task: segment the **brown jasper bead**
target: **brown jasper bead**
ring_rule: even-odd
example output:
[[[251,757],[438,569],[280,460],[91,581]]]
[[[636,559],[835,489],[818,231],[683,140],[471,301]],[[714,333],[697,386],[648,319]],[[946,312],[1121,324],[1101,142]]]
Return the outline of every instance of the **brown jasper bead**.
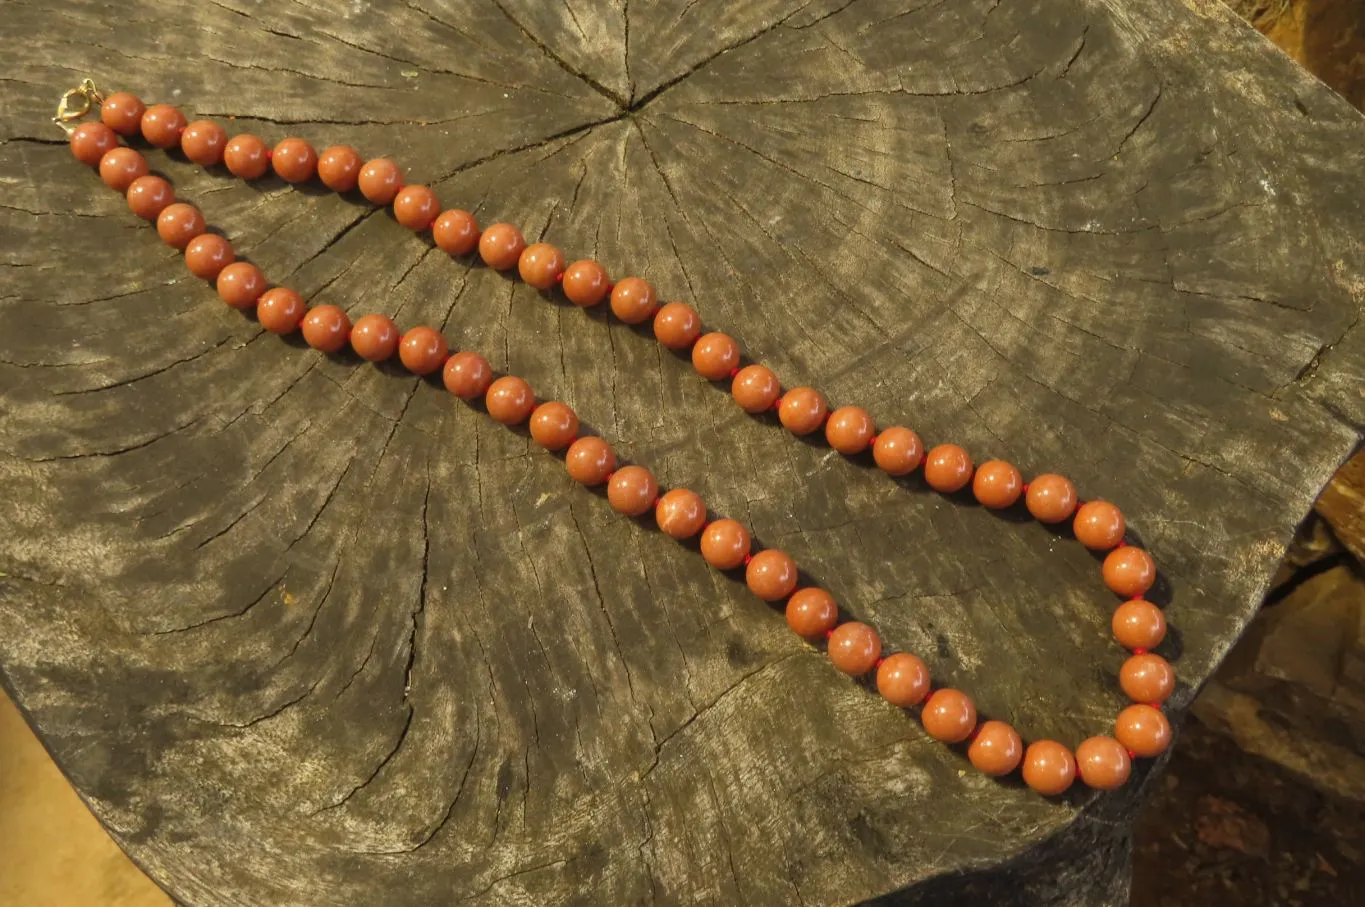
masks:
[[[302,334],[309,347],[330,354],[338,352],[345,347],[349,339],[351,323],[345,312],[335,305],[325,304],[310,309],[302,321]]]
[[[448,355],[448,343],[440,332],[428,326],[419,326],[411,329],[402,336],[399,346],[399,354],[402,364],[410,371],[417,375],[429,375],[442,367]]]
[[[303,297],[294,290],[284,287],[275,287],[263,293],[257,304],[257,316],[260,323],[266,330],[279,335],[288,334],[296,330],[305,317],[307,310]]]
[[[561,402],[551,401],[537,406],[530,417],[529,428],[532,439],[543,448],[553,451],[562,450],[571,444],[577,436],[580,425],[578,417],[572,408]]]
[[[227,140],[227,133],[220,125],[208,120],[198,120],[186,126],[180,138],[181,149],[189,160],[203,167],[213,166],[222,162]]]
[[[159,237],[168,245],[174,248],[183,250],[192,239],[204,233],[206,225],[202,213],[192,205],[177,202],[166,207],[157,217],[156,226]]]
[[[316,166],[318,177],[327,188],[340,193],[349,192],[357,186],[362,160],[357,150],[348,145],[335,145],[327,148],[319,155]]]
[[[399,340],[399,334],[393,320],[383,314],[372,313],[363,316],[356,321],[350,333],[350,343],[355,352],[363,358],[372,362],[382,361],[391,357],[396,350]]]
[[[467,401],[479,398],[486,392],[492,380],[492,372],[491,367],[485,358],[476,352],[464,351],[456,353],[448,359],[443,369],[443,382],[447,390],[458,397]]]
[[[825,590],[813,587],[808,587],[796,590],[788,600],[785,610],[785,618],[790,629],[803,639],[814,640],[822,638],[833,629],[838,620],[838,607],[833,597]]]
[[[827,404],[822,394],[812,388],[806,387],[797,387],[786,392],[779,401],[778,415],[782,425],[793,434],[800,436],[812,433],[822,425],[828,413]]]
[[[282,140],[273,149],[270,160],[274,171],[281,179],[291,183],[301,183],[310,179],[316,174],[317,153],[307,141],[293,136]]]
[[[705,524],[706,512],[704,504],[699,495],[688,489],[679,488],[667,491],[659,500],[655,508],[655,519],[661,531],[672,538],[679,540],[687,539],[698,533]]]
[[[110,128],[101,122],[86,122],[75,127],[69,138],[69,145],[75,158],[86,165],[97,166],[105,154],[119,146],[117,134]]]
[[[655,290],[647,281],[636,277],[628,277],[623,279],[614,286],[610,294],[610,306],[613,313],[623,322],[629,324],[638,324],[650,318],[655,312],[657,307]]]
[[[927,733],[939,741],[947,743],[958,743],[967,739],[976,725],[976,710],[973,701],[961,691],[949,688],[934,691],[925,704],[920,718]]]
[[[742,564],[750,549],[751,541],[748,531],[738,522],[732,519],[720,519],[705,526],[701,537],[700,548],[704,559],[712,566],[718,569],[732,569]]]
[[[1167,717],[1159,710],[1147,704],[1136,704],[1125,709],[1117,716],[1114,735],[1118,742],[1134,755],[1146,758],[1156,757],[1166,750],[1172,740],[1172,730]]]
[[[512,224],[504,223],[497,223],[488,227],[481,235],[478,246],[480,257],[489,268],[501,271],[508,270],[516,266],[526,245],[525,240],[520,230]]]
[[[863,452],[868,446],[875,431],[875,425],[870,415],[864,409],[854,406],[845,406],[834,410],[825,426],[826,439],[833,449],[845,455],[853,455]]]
[[[205,233],[191,239],[184,249],[184,259],[189,270],[196,276],[206,280],[215,280],[224,268],[235,261],[235,252],[230,242],[220,235]]]
[[[254,306],[267,287],[267,281],[262,271],[255,265],[249,262],[237,261],[226,266],[219,274],[216,280],[216,289],[219,296],[223,301],[234,308],[243,309]]]
[[[400,189],[392,202],[395,219],[402,225],[414,231],[421,231],[430,227],[441,210],[438,198],[430,188],[422,185],[408,185]]]
[[[1020,735],[1006,722],[991,720],[980,725],[968,749],[968,759],[976,769],[986,775],[993,777],[1003,776],[1015,770],[1023,759],[1024,749]]]
[[[907,708],[921,703],[930,690],[930,677],[928,669],[922,659],[910,653],[896,653],[887,657],[877,669],[876,680],[878,691],[888,702],[902,708]]]
[[[1157,571],[1153,558],[1143,549],[1125,545],[1115,549],[1105,558],[1102,569],[1103,577],[1107,586],[1118,595],[1128,598],[1140,596],[1147,592],[1155,582]]]
[[[701,320],[696,311],[689,305],[679,302],[671,302],[660,307],[654,316],[653,329],[656,340],[665,347],[671,349],[684,349],[695,343],[701,332]]]
[[[881,652],[881,639],[873,628],[861,622],[850,621],[836,627],[829,638],[827,646],[827,654],[836,668],[846,674],[856,676],[864,674],[875,666]]]
[[[942,493],[953,493],[965,487],[972,478],[973,465],[970,457],[964,449],[955,444],[940,444],[929,451],[924,464],[925,481],[933,488]]]
[[[917,433],[905,427],[894,426],[885,429],[878,434],[873,446],[873,456],[877,466],[889,475],[898,476],[906,475],[918,468],[923,459],[923,445]]]
[[[154,146],[165,149],[175,147],[179,142],[187,121],[183,113],[171,105],[157,104],[146,109],[141,118],[140,127],[144,138]]]
[[[606,297],[610,290],[610,281],[607,273],[601,264],[594,260],[578,260],[569,265],[563,274],[562,288],[565,295],[571,302],[580,307],[590,307],[598,304]]]
[[[131,183],[125,193],[130,209],[138,216],[149,221],[154,221],[164,209],[175,202],[174,191],[169,182],[159,176],[147,175],[138,178]]]
[[[741,369],[732,381],[731,390],[732,396],[741,408],[748,413],[755,414],[771,409],[781,393],[779,380],[772,370],[762,365],[752,364]]]
[[[403,184],[403,173],[395,162],[387,158],[377,158],[363,163],[357,178],[357,184],[365,198],[376,205],[388,205],[395,199]]]
[[[433,239],[437,246],[452,256],[466,256],[477,247],[480,235],[477,220],[470,212],[459,209],[447,209],[439,214],[432,224]]]
[[[563,253],[556,247],[547,243],[536,243],[527,247],[521,254],[518,261],[518,270],[523,281],[539,290],[548,291],[558,284],[564,273],[566,263]]]
[[[1023,759],[1023,777],[1026,784],[1035,791],[1045,796],[1056,796],[1070,788],[1075,779],[1076,769],[1075,758],[1067,748],[1056,741],[1040,740],[1028,746]]]
[[[990,509],[1005,509],[1014,505],[1022,494],[1023,480],[1019,470],[1010,463],[1000,460],[990,460],[983,464],[976,471],[972,481],[973,493],[979,503]]]
[[[701,376],[712,381],[719,381],[730,377],[739,362],[739,347],[735,340],[722,332],[710,332],[699,338],[692,349],[691,357],[694,368]]]
[[[617,470],[610,478],[607,492],[608,500],[613,509],[626,516],[637,517],[649,511],[654,505],[658,497],[658,485],[656,479],[650,470],[637,465],[629,465]]]
[[[1087,739],[1078,746],[1075,755],[1079,775],[1086,785],[1097,790],[1113,790],[1119,788],[1128,780],[1131,770],[1131,761],[1124,746],[1112,737],[1101,736]]]
[[[267,147],[260,138],[252,134],[240,134],[230,139],[225,147],[223,157],[225,165],[232,174],[242,179],[253,180],[262,177],[269,168],[270,164]]]
[[[1085,503],[1077,511],[1073,527],[1077,539],[1086,547],[1093,550],[1107,550],[1114,547],[1122,540],[1126,527],[1124,517],[1117,507],[1106,501],[1096,500]]]
[[[498,422],[509,425],[517,424],[526,420],[534,409],[535,403],[534,393],[526,381],[517,376],[507,375],[493,381],[485,396],[485,402],[489,415]]]
[[[1124,647],[1130,649],[1150,649],[1160,644],[1166,634],[1166,621],[1161,610],[1147,600],[1138,599],[1125,602],[1116,609],[1111,624],[1114,637]]]
[[[140,130],[142,117],[146,109],[142,101],[136,96],[127,92],[116,92],[106,97],[100,105],[100,116],[102,123],[121,135],[130,136],[137,134]]]
[[[786,553],[777,549],[769,549],[760,552],[752,557],[746,568],[746,583],[751,592],[764,601],[777,601],[787,597],[795,588],[797,581],[797,569],[794,560]]]
[[[1164,702],[1173,692],[1175,684],[1175,672],[1171,665],[1161,656],[1149,652],[1129,657],[1122,666],[1119,673],[1120,686],[1126,695],[1135,702],[1152,705]]]
[[[1061,522],[1070,518],[1076,509],[1077,495],[1074,485],[1065,477],[1054,474],[1044,474],[1036,477],[1030,482],[1026,495],[1026,506],[1030,513],[1041,522],[1051,524]]]
[[[570,446],[565,458],[566,469],[572,479],[584,485],[595,486],[605,482],[615,469],[616,459],[614,451],[610,444],[598,437],[588,436],[574,441]]]
[[[109,187],[120,192],[126,192],[133,181],[149,173],[149,165],[144,156],[135,150],[124,147],[116,147],[105,153],[99,162],[99,172],[101,180]]]

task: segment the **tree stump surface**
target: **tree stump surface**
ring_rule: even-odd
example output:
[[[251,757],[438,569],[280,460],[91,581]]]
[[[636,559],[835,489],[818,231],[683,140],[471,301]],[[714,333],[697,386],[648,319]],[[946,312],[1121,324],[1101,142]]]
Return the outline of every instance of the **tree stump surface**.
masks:
[[[129,0],[118,7],[14,0],[0,25],[7,51],[0,125],[0,470],[0,663],[15,698],[96,814],[150,874],[186,904],[910,903],[1120,904],[1126,891],[1128,836],[1149,769],[1122,793],[1049,800],[971,771],[962,753],[929,740],[916,720],[840,674],[732,577],[570,482],[558,461],[427,382],[281,342],[229,309],[67,151],[49,120],[58,94],[85,76],[276,141],[290,134],[392,156],[445,201],[654,282],[664,298],[684,298],[782,378],[987,457],[1072,476],[1084,496],[1115,500],[1162,568],[1180,715],[1252,615],[1293,530],[1365,425],[1363,119],[1213,0],[783,0],[294,2]],[[787,551],[846,607],[1030,739],[1107,734],[1122,701],[1098,561],[1061,533],[902,482],[747,416],[649,336],[436,250],[361,201],[263,179],[251,185],[158,152],[149,158],[272,279],[321,302],[433,325],[577,412],[621,451]]]

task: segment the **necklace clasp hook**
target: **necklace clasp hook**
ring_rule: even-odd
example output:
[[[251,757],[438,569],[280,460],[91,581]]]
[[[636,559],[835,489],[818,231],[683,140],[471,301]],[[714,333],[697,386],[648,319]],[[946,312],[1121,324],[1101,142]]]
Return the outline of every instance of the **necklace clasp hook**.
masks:
[[[103,103],[103,96],[90,78],[84,78],[78,87],[68,90],[62,94],[52,121],[69,136],[74,130],[73,122],[79,120],[90,113],[93,104]]]

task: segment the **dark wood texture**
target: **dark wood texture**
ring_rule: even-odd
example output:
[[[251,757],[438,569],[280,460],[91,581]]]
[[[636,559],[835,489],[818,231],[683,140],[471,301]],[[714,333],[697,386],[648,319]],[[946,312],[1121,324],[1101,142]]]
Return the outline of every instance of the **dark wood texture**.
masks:
[[[839,903],[891,895],[903,903],[1119,904],[1126,886],[1127,832],[1142,790],[1052,802],[984,777],[786,631],[782,618],[687,550],[570,484],[558,461],[427,383],[282,343],[225,307],[63,147],[49,121],[58,93],[84,75],[277,139],[292,134],[394,156],[445,199],[656,282],[666,297],[687,299],[783,377],[974,451],[1073,476],[1084,494],[1118,501],[1163,568],[1184,708],[1251,616],[1291,533],[1365,423],[1365,330],[1360,329],[1365,122],[1212,0],[809,0],[621,2],[87,2],[10,0],[0,18],[6,61],[0,119],[0,659],[8,685],[77,787],[134,858],[189,904]],[[355,199],[230,178],[157,153],[152,160],[269,275],[316,300],[433,324],[576,409],[624,452],[789,551],[848,607],[1030,736],[1079,740],[1108,730],[1121,702],[1098,563],[1066,538],[878,474],[745,415],[649,338],[441,253]]]

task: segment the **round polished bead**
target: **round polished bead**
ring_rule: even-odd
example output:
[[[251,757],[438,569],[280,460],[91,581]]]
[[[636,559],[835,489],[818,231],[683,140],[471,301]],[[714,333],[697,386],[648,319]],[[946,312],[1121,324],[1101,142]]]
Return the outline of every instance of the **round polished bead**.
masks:
[[[317,153],[307,141],[293,136],[279,142],[273,149],[270,160],[275,173],[282,179],[290,183],[301,183],[311,179],[316,173]]]
[[[1074,781],[1076,773],[1076,763],[1073,755],[1063,744],[1050,740],[1040,740],[1028,746],[1023,759],[1023,777],[1026,784],[1035,791],[1045,796],[1056,796],[1068,790]]]
[[[485,402],[489,415],[498,422],[510,425],[521,423],[529,417],[535,406],[534,394],[529,384],[521,377],[506,375],[493,381],[485,396]]]
[[[249,262],[235,261],[225,267],[220,271],[215,284],[218,295],[226,303],[234,308],[245,309],[254,306],[267,287],[267,282],[265,276],[259,267]]]
[[[906,708],[917,705],[924,700],[930,689],[930,675],[926,664],[918,656],[905,652],[893,654],[885,658],[877,669],[876,680],[878,691],[888,702],[899,707]]]
[[[552,401],[537,405],[530,418],[529,429],[532,439],[539,445],[547,450],[556,451],[562,450],[571,444],[577,436],[580,425],[578,417],[572,408],[562,402]]]
[[[917,433],[905,427],[895,426],[881,430],[873,444],[873,457],[878,467],[888,474],[894,476],[902,476],[914,471],[923,460],[923,445]]]
[[[827,654],[836,668],[846,674],[856,676],[864,674],[874,667],[881,652],[881,639],[873,628],[862,622],[850,621],[836,627],[828,639]]]
[[[203,233],[190,240],[184,248],[184,259],[189,270],[197,277],[207,280],[216,280],[222,270],[235,261],[235,252],[231,243],[219,234]]]
[[[607,272],[600,263],[594,260],[578,260],[569,265],[563,274],[562,288],[565,295],[571,302],[580,307],[590,307],[598,304],[606,297],[610,290],[610,282]]]
[[[517,266],[521,255],[526,246],[525,240],[520,230],[512,224],[504,223],[496,223],[484,230],[480,238],[478,246],[480,257],[487,266],[495,270],[504,271]]]
[[[1117,507],[1107,501],[1095,500],[1083,504],[1076,513],[1073,528],[1077,539],[1086,547],[1093,550],[1107,550],[1113,548],[1122,540],[1126,526],[1124,517]]]
[[[362,160],[357,150],[348,145],[333,145],[323,150],[317,161],[316,168],[318,176],[322,183],[330,189],[337,192],[349,192],[357,186]]]
[[[822,588],[806,587],[795,591],[788,600],[785,609],[785,618],[790,629],[803,639],[812,640],[821,639],[834,628],[838,620],[838,607],[832,595]]]
[[[311,348],[330,354],[338,352],[347,345],[351,328],[350,320],[344,311],[335,305],[325,304],[314,307],[308,311],[301,324],[304,340]]]
[[[823,424],[828,413],[826,401],[821,393],[810,387],[796,387],[784,393],[779,402],[778,415],[782,425],[794,435],[803,436],[815,431]]]
[[[421,231],[430,227],[440,212],[440,202],[433,190],[423,185],[406,185],[398,191],[392,202],[394,217],[401,225],[415,231]]]
[[[266,330],[279,335],[289,334],[299,327],[306,314],[307,308],[303,297],[294,290],[283,287],[274,287],[264,293],[257,302],[257,316],[260,323]]]
[[[955,444],[940,444],[929,451],[924,464],[925,481],[933,488],[942,493],[951,493],[961,490],[970,482],[973,471],[973,465],[970,457],[964,449]]]
[[[639,324],[650,318],[657,309],[656,294],[654,288],[645,280],[635,277],[627,277],[615,284],[610,293],[610,308],[617,318],[628,324]]]
[[[492,367],[482,355],[471,351],[462,351],[454,354],[447,360],[443,369],[443,383],[447,390],[461,399],[468,401],[480,398],[485,394],[492,381]]]
[[[86,165],[97,166],[105,154],[119,146],[118,136],[111,128],[100,122],[91,121],[76,126],[69,136],[69,144],[74,157]]]
[[[383,206],[392,203],[403,185],[403,173],[395,162],[387,158],[376,158],[363,163],[357,178],[357,184],[364,197],[375,205]]]
[[[589,436],[574,441],[568,449],[565,459],[565,467],[571,478],[584,485],[591,486],[599,485],[607,480],[616,467],[616,456],[611,445],[599,437]]]
[[[863,452],[870,443],[875,431],[874,422],[866,410],[855,406],[844,406],[836,409],[831,413],[825,427],[826,439],[833,449],[845,455],[853,455]]]
[[[438,215],[432,225],[432,237],[437,246],[451,256],[464,256],[474,251],[478,244],[480,234],[477,220],[470,212],[460,209],[447,209]]]
[[[663,346],[670,349],[685,349],[695,343],[701,332],[701,321],[699,315],[692,306],[679,302],[671,302],[663,305],[654,315],[653,330],[656,340]]]
[[[1029,484],[1026,494],[1026,506],[1030,513],[1041,522],[1050,524],[1062,522],[1070,518],[1075,511],[1077,502],[1077,494],[1074,485],[1065,477],[1054,474],[1043,474],[1033,479]]]
[[[705,524],[706,510],[703,502],[699,495],[688,489],[677,488],[667,491],[660,498],[655,508],[655,519],[661,531],[672,538],[679,540],[690,538],[699,532]]]
[[[731,394],[740,407],[748,413],[755,414],[771,409],[781,393],[780,384],[776,375],[772,370],[763,365],[751,364],[741,369],[732,381]]]
[[[1022,476],[1018,469],[1010,463],[1000,460],[989,460],[976,469],[972,483],[973,493],[978,502],[990,509],[1000,510],[1013,506],[1022,494],[1023,483]]]
[[[751,541],[748,531],[738,522],[732,519],[720,519],[705,526],[701,539],[700,548],[704,559],[712,566],[718,569],[732,569],[741,565],[750,550]]]
[[[548,291],[558,284],[564,273],[566,264],[564,255],[556,246],[541,242],[529,245],[521,254],[518,261],[518,271],[523,281],[540,291]]]
[[[1019,765],[1023,757],[1024,749],[1020,736],[1009,724],[996,720],[983,722],[977,729],[968,750],[968,759],[977,770],[990,777],[999,777],[1013,772]]]
[[[448,355],[448,343],[440,332],[428,326],[419,326],[411,329],[402,335],[399,346],[399,356],[402,363],[408,370],[417,375],[427,375],[433,373],[442,367]]]
[[[382,314],[372,313],[360,317],[355,323],[350,333],[350,343],[355,352],[367,361],[376,362],[386,360],[392,356],[398,347],[399,333],[392,319]]]
[[[1118,742],[1134,755],[1146,758],[1156,757],[1166,750],[1172,740],[1172,729],[1166,716],[1158,709],[1146,704],[1136,704],[1125,709],[1117,716],[1114,735]]]
[[[1112,737],[1101,736],[1087,739],[1076,748],[1075,757],[1080,778],[1087,786],[1099,790],[1113,790],[1122,786],[1129,778],[1131,771],[1131,760],[1124,746]]]
[[[658,498],[658,486],[656,478],[650,470],[637,465],[628,465],[617,470],[613,473],[608,483],[607,497],[612,508],[624,515],[634,517],[642,516],[653,507]]]
[[[166,207],[157,217],[156,226],[159,237],[168,245],[174,248],[183,250],[192,239],[204,233],[206,226],[204,218],[199,209],[189,204],[177,202]]]
[[[1127,598],[1141,596],[1149,590],[1155,581],[1157,573],[1155,562],[1148,552],[1140,548],[1125,545],[1110,552],[1104,560],[1102,570],[1104,580],[1107,586],[1118,595]]]
[[[947,743],[958,743],[967,739],[976,725],[976,710],[973,701],[965,694],[955,689],[945,688],[934,692],[925,703],[921,715],[921,720],[927,733],[937,740]]]
[[[764,601],[778,601],[790,595],[796,587],[797,579],[797,568],[793,559],[783,551],[776,549],[767,549],[753,556],[746,567],[746,583],[751,592]]]
[[[149,221],[154,221],[164,209],[175,202],[174,191],[170,183],[161,177],[153,175],[146,175],[135,179],[129,186],[126,192],[127,201],[131,210],[138,216]]]
[[[150,144],[163,149],[173,148],[178,144],[187,121],[183,113],[171,105],[157,104],[146,109],[142,116],[140,126],[143,136]]]
[[[260,138],[252,134],[240,134],[230,139],[224,149],[224,163],[232,174],[242,179],[253,180],[262,177],[270,167],[270,159],[267,147]]]
[[[710,332],[699,338],[692,348],[691,358],[695,369],[701,376],[712,381],[721,381],[731,376],[739,361],[739,347],[735,340],[722,332]]]
[[[134,136],[140,131],[142,117],[146,109],[142,101],[136,96],[127,92],[116,92],[104,98],[100,105],[100,121],[122,136]]]
[[[1147,600],[1137,599],[1125,602],[1116,609],[1111,622],[1112,631],[1115,638],[1123,647],[1130,649],[1152,649],[1161,643],[1166,634],[1166,622],[1163,612]]]
[[[1119,673],[1120,686],[1126,695],[1135,702],[1147,704],[1159,704],[1169,698],[1175,687],[1175,673],[1173,667],[1161,656],[1151,653],[1131,655],[1123,664]]]
[[[99,174],[102,181],[108,186],[116,191],[125,192],[135,180],[149,173],[149,165],[145,157],[134,149],[123,147],[116,147],[105,153],[99,161]]]
[[[180,140],[181,149],[189,160],[203,167],[213,166],[222,162],[228,139],[226,131],[217,123],[207,120],[197,120],[187,126],[181,135]]]

